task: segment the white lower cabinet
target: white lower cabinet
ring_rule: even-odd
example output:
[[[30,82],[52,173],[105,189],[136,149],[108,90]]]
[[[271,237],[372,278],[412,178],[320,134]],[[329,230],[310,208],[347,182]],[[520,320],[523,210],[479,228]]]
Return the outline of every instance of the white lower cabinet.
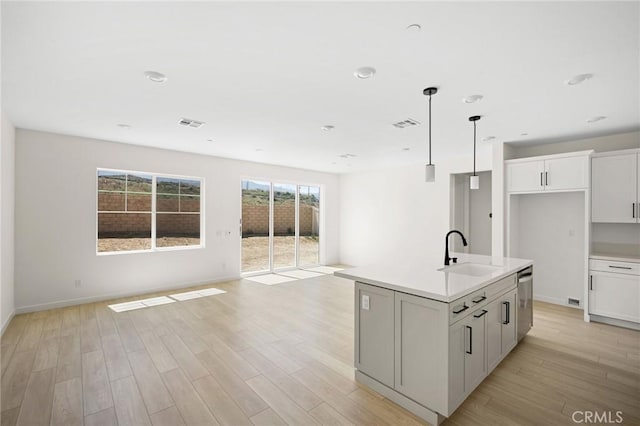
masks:
[[[625,321],[640,323],[640,275],[607,272],[591,269],[589,279],[589,314],[592,314]],[[614,265],[620,267],[621,263]]]
[[[363,380],[379,392],[406,407],[413,407],[417,403],[431,412],[448,417],[511,350],[517,343],[517,331],[515,313],[517,292],[515,275],[511,275],[469,295],[450,303],[445,303],[404,293],[356,282],[355,363],[358,373],[367,376]]]
[[[446,399],[442,395],[442,385],[447,379],[446,372],[442,368],[442,361],[447,355],[446,347],[440,347],[435,343],[446,339],[446,331],[435,327],[430,327],[425,325],[438,323],[448,311],[440,309],[442,304],[428,299],[402,293],[396,291],[395,304],[395,389],[399,392],[415,401],[424,405],[431,404],[435,401],[439,409],[446,408]]]
[[[516,345],[517,341],[516,312],[517,294],[517,290],[512,290],[489,304],[486,309],[488,311],[486,320],[487,326],[487,356],[488,374],[494,369],[508,352]]]
[[[489,305],[483,309],[478,309],[459,322],[450,327],[449,343],[450,347],[449,382],[450,386],[449,393],[450,402],[456,406],[460,404],[468,394],[480,384],[487,374],[487,347],[489,343],[487,333],[487,318]]]
[[[387,386],[394,387],[394,306],[395,292],[391,290],[356,282],[356,303],[358,307],[355,311],[356,315],[355,322],[357,333],[357,344],[354,351],[355,359],[355,368],[373,377]]]

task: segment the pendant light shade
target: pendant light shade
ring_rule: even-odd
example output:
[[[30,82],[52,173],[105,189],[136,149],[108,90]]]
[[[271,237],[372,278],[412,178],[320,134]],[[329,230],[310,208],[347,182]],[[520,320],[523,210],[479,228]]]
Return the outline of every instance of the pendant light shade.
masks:
[[[479,176],[476,175],[476,121],[480,120],[481,116],[469,116],[469,121],[473,122],[474,130],[474,134],[473,157],[473,174],[470,178],[470,189],[479,189]]]
[[[423,90],[423,94],[429,97],[429,116],[428,139],[428,156],[429,162],[426,166],[425,171],[425,181],[429,183],[435,182],[435,165],[431,161],[431,99],[432,95],[436,94],[438,90],[436,87],[430,87]]]
[[[435,165],[431,164],[427,164],[425,167],[425,181],[428,182],[435,182]]]
[[[479,189],[479,176],[475,175],[471,175],[473,176],[470,176],[470,189]]]

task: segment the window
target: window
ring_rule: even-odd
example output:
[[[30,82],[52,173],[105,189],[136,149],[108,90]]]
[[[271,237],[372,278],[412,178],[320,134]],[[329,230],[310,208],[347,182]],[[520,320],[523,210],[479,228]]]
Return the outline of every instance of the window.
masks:
[[[125,171],[97,169],[97,252],[101,253],[151,250],[182,247],[201,247],[201,210],[202,202],[201,195],[202,179]]]

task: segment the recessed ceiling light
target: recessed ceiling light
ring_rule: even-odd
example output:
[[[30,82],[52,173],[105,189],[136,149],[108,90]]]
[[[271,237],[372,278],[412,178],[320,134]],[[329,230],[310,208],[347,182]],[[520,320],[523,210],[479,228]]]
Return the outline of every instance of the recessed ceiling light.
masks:
[[[566,81],[565,84],[570,85],[570,86],[577,85],[593,77],[593,74],[579,74]]]
[[[334,130],[335,128],[335,126],[333,125],[323,125],[321,128],[321,130],[328,131]]]
[[[261,152],[264,150],[262,148],[258,148],[254,150],[257,152]]]
[[[206,142],[212,142],[215,140],[210,138],[206,140],[208,141]]]
[[[421,25],[417,24],[412,24],[406,27],[407,30],[416,32],[421,30],[422,29]]]
[[[155,71],[146,71],[144,74],[150,81],[158,83],[162,83],[166,81],[167,79],[166,75],[163,74]]]
[[[594,123],[603,120],[607,118],[606,116],[594,116],[596,117],[589,118],[587,121],[587,123]]]
[[[127,130],[131,128],[131,125],[122,123],[116,125],[121,128],[122,128]]]
[[[339,156],[339,157],[347,159],[349,158],[353,158],[357,156],[356,155],[348,153],[344,154],[343,154]]]
[[[409,147],[405,147],[401,149],[404,151],[410,151],[411,148]]]
[[[521,136],[528,136],[528,133],[524,132],[519,135]]]
[[[486,141],[484,142],[489,141],[495,139],[495,136],[487,136],[483,138],[482,137],[482,141]]]
[[[359,79],[368,79],[374,76],[376,72],[375,68],[371,67],[362,67],[357,69],[354,73],[354,76]]]
[[[473,95],[471,95],[464,98],[462,100],[464,103],[469,104],[477,102],[483,99],[483,95],[477,94]]]

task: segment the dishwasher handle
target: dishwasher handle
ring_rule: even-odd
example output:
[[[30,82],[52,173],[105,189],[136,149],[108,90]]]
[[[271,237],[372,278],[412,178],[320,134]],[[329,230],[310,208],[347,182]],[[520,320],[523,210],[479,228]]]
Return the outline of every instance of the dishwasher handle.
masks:
[[[527,273],[523,274],[519,274],[518,277],[518,283],[523,283],[527,282],[532,281],[533,277],[533,274],[531,273]]]

